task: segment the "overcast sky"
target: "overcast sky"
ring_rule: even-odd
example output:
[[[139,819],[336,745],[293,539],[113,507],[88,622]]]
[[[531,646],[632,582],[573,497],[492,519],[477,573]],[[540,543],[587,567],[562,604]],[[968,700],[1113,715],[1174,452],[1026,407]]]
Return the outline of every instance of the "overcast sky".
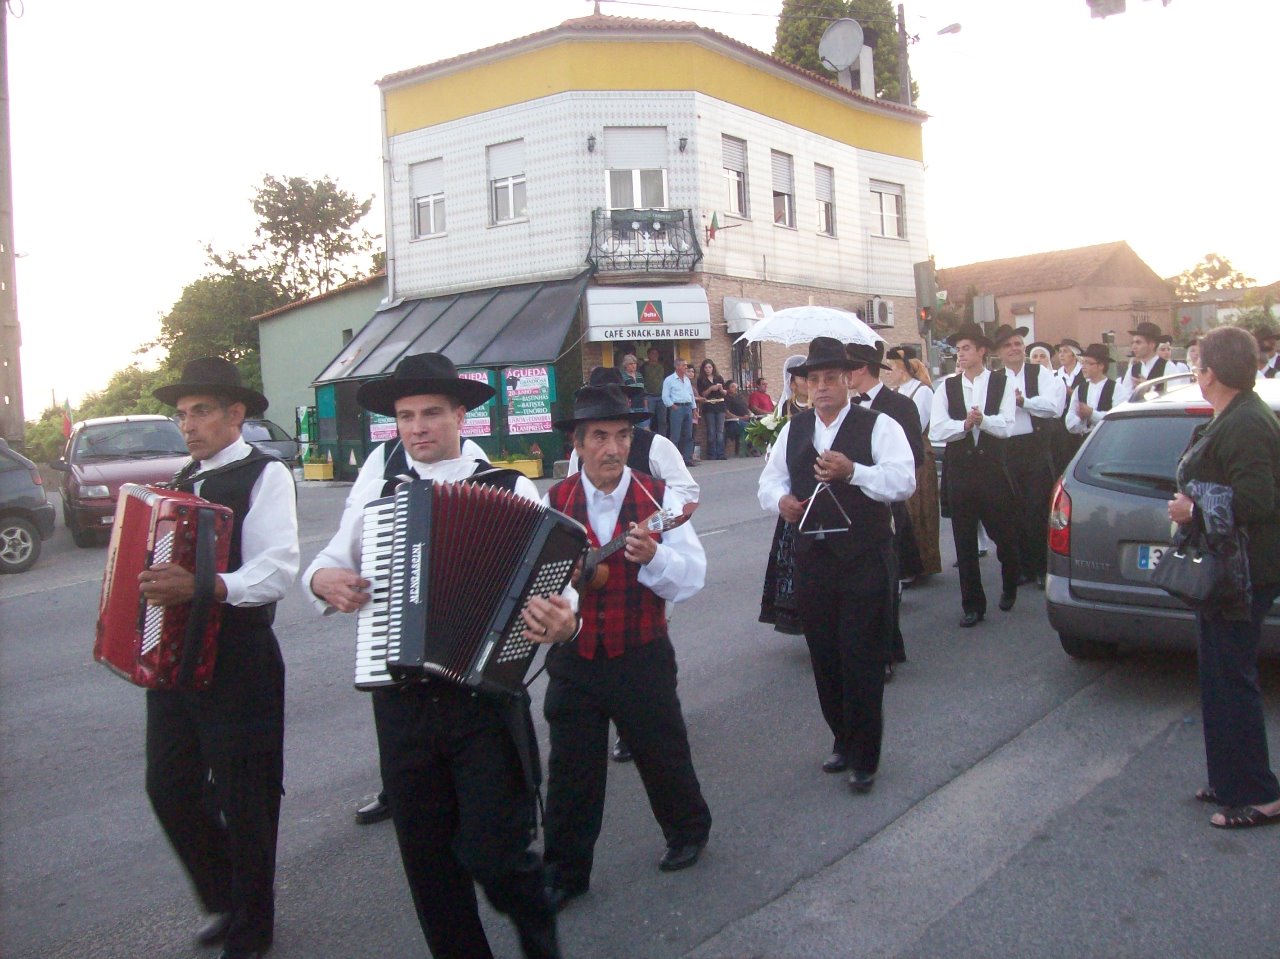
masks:
[[[368,227],[382,233],[378,77],[544,29],[592,11],[591,0],[483,0],[478,4],[447,4],[437,0],[228,0],[194,3],[165,0],[7,0],[16,242],[25,406],[31,419],[55,397],[76,403],[134,357],[187,284],[205,273],[204,246],[247,247],[255,221],[248,199],[264,174],[332,177],[353,193],[377,196]],[[930,118],[925,127],[929,247],[941,266],[1125,239],[1160,275],[1176,275],[1213,250],[1262,283],[1280,279],[1275,231],[1280,189],[1273,144],[1280,3],[1253,0],[1129,0],[1126,14],[1093,20],[1085,0],[907,0],[912,69]],[[766,50],[771,49],[780,0],[690,0],[658,6],[605,1],[602,11],[620,16],[689,19]],[[955,21],[961,32],[938,37],[937,31]]]

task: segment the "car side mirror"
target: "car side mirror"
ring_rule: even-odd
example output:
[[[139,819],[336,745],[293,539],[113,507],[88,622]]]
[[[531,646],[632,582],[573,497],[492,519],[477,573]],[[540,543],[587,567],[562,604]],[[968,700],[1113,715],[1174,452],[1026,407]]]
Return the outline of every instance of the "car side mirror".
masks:
[[[70,472],[71,468],[65,459],[60,457],[48,464],[51,469],[62,472]]]

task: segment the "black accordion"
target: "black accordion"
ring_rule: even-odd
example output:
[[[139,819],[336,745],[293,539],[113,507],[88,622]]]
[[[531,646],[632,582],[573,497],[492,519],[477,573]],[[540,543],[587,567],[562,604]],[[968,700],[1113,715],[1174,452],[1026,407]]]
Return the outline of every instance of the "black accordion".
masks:
[[[535,653],[535,645],[525,638],[521,613],[531,595],[548,596],[563,591],[589,544],[584,528],[571,518],[506,490],[478,483],[442,483],[420,480],[401,484],[393,495],[370,502],[364,510],[361,575],[370,582],[371,600],[358,612],[355,687],[366,690],[436,676],[486,692],[515,693],[521,688]]]

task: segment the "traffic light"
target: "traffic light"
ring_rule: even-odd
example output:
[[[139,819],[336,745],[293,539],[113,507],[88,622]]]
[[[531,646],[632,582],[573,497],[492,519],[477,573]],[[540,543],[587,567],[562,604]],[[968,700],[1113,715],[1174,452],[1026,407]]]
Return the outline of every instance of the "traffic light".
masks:
[[[931,307],[923,306],[918,309],[918,332],[923,336],[927,336],[931,330],[933,311]]]

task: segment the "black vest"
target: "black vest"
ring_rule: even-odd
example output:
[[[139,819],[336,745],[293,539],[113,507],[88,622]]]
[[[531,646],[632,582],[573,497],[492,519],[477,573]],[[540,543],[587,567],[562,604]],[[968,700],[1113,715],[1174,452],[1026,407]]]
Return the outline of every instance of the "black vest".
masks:
[[[1162,357],[1158,357],[1153,365],[1150,373],[1145,379],[1155,379],[1165,375],[1166,365],[1166,360]],[[1130,376],[1134,379],[1135,383],[1139,383],[1144,380],[1141,371],[1141,363],[1135,360],[1130,369]]]
[[[850,558],[892,541],[893,531],[890,506],[870,498],[857,486],[842,481],[829,487],[849,518],[849,532],[827,534],[824,540],[839,557]],[[818,486],[813,471],[818,455],[813,445],[817,413],[810,409],[793,416],[790,422],[786,455],[792,495],[802,501],[808,500]],[[855,404],[850,409],[832,444],[832,449],[843,454],[856,464],[874,465],[872,454],[872,433],[878,413]],[[808,528],[817,523],[828,526],[844,526],[844,519],[829,501],[819,500],[809,518]],[[795,539],[795,552],[801,556],[812,548],[814,537],[797,532]]]
[[[191,463],[176,475],[172,484],[179,491],[192,493],[197,481],[201,484],[200,495],[203,499],[231,508],[234,514],[227,569],[231,573],[242,565],[241,545],[243,521],[249,509],[251,492],[262,472],[276,458],[251,446],[249,456],[204,473],[195,473]],[[223,605],[223,627],[252,623],[270,625],[274,618],[275,603],[260,606],[238,607]]]
[[[1003,466],[1007,440],[979,430],[977,445],[973,441],[969,431],[947,442],[944,455],[944,464],[953,464],[976,456]],[[951,419],[963,421],[969,412],[965,406],[961,377],[964,373],[957,373],[947,378],[944,384],[948,402],[948,414]],[[1003,369],[990,373],[983,415],[998,415],[1008,381]]]
[[[1095,410],[1105,412],[1112,409],[1116,381],[1108,378],[1104,382]],[[1077,402],[1086,403],[1088,380],[1080,384],[1077,390]]]
[[[464,478],[463,482],[472,482],[496,487],[509,491],[513,491],[518,480],[523,474],[516,470],[495,467],[483,460],[475,460],[476,469],[472,476]],[[416,476],[410,466],[402,443],[397,440],[389,455],[385,454],[383,497],[390,496],[405,476]]]
[[[892,417],[903,429],[912,452],[915,466],[918,470],[924,461],[923,437],[918,409],[911,398],[882,386],[870,403],[869,408]]]
[[[648,429],[637,427],[634,428],[627,465],[632,471],[652,475],[653,471],[650,462],[650,457],[654,434]]]

